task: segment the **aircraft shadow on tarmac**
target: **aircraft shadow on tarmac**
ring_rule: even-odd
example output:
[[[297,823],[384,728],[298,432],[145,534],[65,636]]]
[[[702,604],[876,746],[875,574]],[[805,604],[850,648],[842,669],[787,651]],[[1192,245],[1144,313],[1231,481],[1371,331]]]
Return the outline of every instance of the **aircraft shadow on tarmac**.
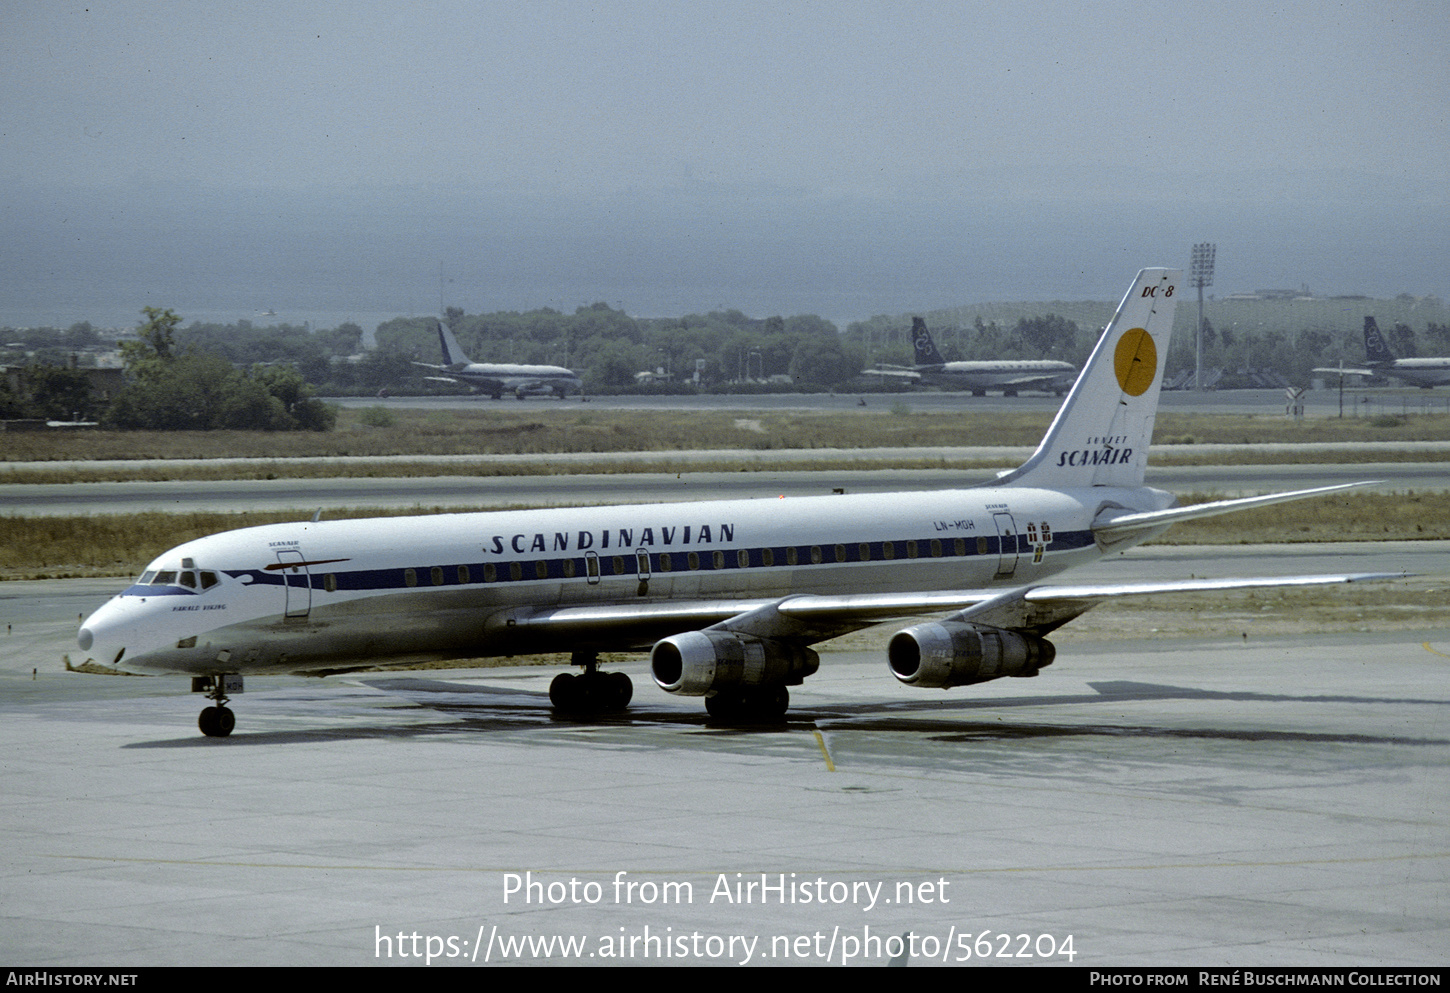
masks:
[[[557,715],[541,691],[405,677],[363,681],[363,685],[407,701],[409,714],[432,710],[446,719],[434,721],[351,723],[330,728],[242,733],[223,739],[194,737],[128,744],[125,748],[208,747],[297,744],[347,739],[406,738],[486,732],[517,732],[549,728],[590,729],[670,727],[707,732],[717,738],[807,730],[912,734],[937,742],[1043,739],[1080,736],[1131,738],[1182,738],[1295,743],[1419,746],[1450,746],[1450,739],[1235,727],[1176,727],[1120,723],[964,722],[958,718],[933,720],[931,714],[1122,702],[1126,700],[1169,700],[1450,706],[1450,700],[1338,695],[1273,694],[1245,691],[1226,692],[1131,681],[1089,682],[1094,693],[1003,698],[875,702],[824,705],[798,704],[785,720],[755,724],[732,724],[718,721],[701,710],[670,709],[637,702],[626,712],[583,717]]]

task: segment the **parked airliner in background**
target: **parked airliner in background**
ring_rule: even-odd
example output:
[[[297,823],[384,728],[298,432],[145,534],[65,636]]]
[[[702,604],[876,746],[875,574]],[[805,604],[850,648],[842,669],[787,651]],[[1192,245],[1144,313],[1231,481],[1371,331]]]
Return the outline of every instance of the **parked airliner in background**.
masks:
[[[914,317],[912,335],[916,364],[911,368],[889,367],[865,370],[863,374],[899,378],[922,383],[970,390],[975,396],[985,396],[988,389],[1001,390],[1004,396],[1015,396],[1021,390],[1033,390],[1063,395],[1072,384],[1078,372],[1070,363],[1053,360],[998,360],[946,361],[939,352],[922,317]]]
[[[563,400],[570,393],[583,393],[582,382],[573,371],[559,366],[537,365],[476,363],[467,357],[459,345],[452,331],[440,321],[436,324],[445,365],[439,365],[417,362],[413,364],[443,372],[447,375],[426,377],[431,380],[466,384],[476,391],[490,394],[496,401],[505,392],[512,392],[520,401],[531,395],[552,394]]]
[[[1426,390],[1438,385],[1450,384],[1450,357],[1395,358],[1372,316],[1365,316],[1363,330],[1367,363],[1363,368],[1316,368],[1315,373],[1334,373],[1367,376],[1384,375],[1396,378]]]
[[[217,704],[202,711],[199,724],[207,735],[226,736],[235,720],[225,703],[247,673],[336,673],[379,664],[566,651],[586,672],[556,676],[549,697],[561,712],[622,708],[633,695],[629,676],[596,670],[598,652],[649,649],[652,678],[666,692],[704,697],[707,711],[718,719],[779,718],[788,709],[788,691],[819,668],[813,644],[890,619],[945,612],[895,633],[885,654],[893,676],[912,687],[947,688],[1008,676],[1032,676],[1055,659],[1048,633],[1105,599],[1129,595],[1350,581],[1368,574],[1055,586],[1048,578],[1161,533],[1172,523],[1344,489],[1341,485],[1176,508],[1174,495],[1144,486],[1144,473],[1181,272],[1147,268],[1138,274],[1034,455],[989,484],[944,491],[520,511],[282,524],[242,529],[186,542],[155,559],[136,581],[83,622],[78,644],[94,661],[133,672],[185,674]]]

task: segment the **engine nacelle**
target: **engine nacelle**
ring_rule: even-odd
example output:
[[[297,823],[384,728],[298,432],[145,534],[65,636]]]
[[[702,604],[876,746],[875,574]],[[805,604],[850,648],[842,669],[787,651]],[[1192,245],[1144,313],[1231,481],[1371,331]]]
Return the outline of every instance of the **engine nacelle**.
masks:
[[[731,688],[776,685],[796,685],[819,669],[819,655],[811,649],[780,641],[750,637],[722,631],[694,631],[661,639],[651,650],[651,672],[656,684],[668,692],[689,696],[698,696]]]
[[[906,628],[894,635],[888,646],[889,665],[896,678],[909,685],[928,688],[946,688],[977,683],[1008,676],[1035,676],[1039,669],[1052,663],[1056,650],[1049,641],[1026,633],[961,622],[943,621],[925,623]]]

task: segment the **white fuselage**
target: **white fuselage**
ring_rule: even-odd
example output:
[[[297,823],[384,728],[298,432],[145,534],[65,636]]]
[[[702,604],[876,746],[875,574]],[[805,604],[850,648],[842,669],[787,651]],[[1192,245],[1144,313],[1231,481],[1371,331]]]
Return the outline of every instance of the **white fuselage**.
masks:
[[[1068,363],[1052,360],[986,360],[949,362],[938,365],[918,365],[916,369],[923,381],[973,390],[1020,390],[1033,389],[1051,392],[1064,391],[1071,386],[1078,371]]]
[[[428,659],[503,656],[533,652],[638,649],[672,634],[736,615],[747,605],[799,594],[841,595],[1026,586],[1102,555],[1090,525],[1104,507],[1153,510],[1172,503],[1171,495],[1147,488],[1089,487],[1063,490],[995,487],[945,491],[484,513],[279,524],[227,532],[180,545],[156,559],[137,582],[84,621],[79,643],[97,662],[136,672],[193,674],[330,671]],[[610,623],[581,625],[578,636],[529,621],[542,613],[610,606]],[[627,617],[630,604],[640,608],[637,623]]]
[[[485,392],[493,393],[510,392],[525,394],[535,392],[553,392],[560,396],[581,392],[582,386],[579,377],[571,370],[561,367],[541,365],[470,363],[449,370],[449,376]]]
[[[1450,358],[1437,357],[1396,359],[1392,364],[1372,366],[1374,372],[1398,378],[1412,385],[1426,387],[1450,384]]]

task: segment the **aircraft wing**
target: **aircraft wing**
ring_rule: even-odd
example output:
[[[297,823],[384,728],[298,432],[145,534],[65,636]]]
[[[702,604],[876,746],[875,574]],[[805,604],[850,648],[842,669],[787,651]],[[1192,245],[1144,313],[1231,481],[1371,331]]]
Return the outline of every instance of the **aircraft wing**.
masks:
[[[1124,598],[1182,593],[1194,593],[1244,589],[1314,586],[1404,578],[1400,573],[1344,573],[1337,574],[1272,577],[1177,580],[1072,586],[1045,585],[1009,592],[960,612],[951,619],[1003,628],[1044,634],[1069,621],[1104,601]]]
[[[711,630],[811,644],[884,622],[947,612],[952,620],[1044,634],[1105,601],[1129,597],[1258,588],[1314,586],[1402,578],[1401,573],[1340,573],[1279,577],[1203,579],[1073,585],[1041,585],[998,591],[971,590],[934,592],[791,596],[779,599],[607,604],[584,607],[520,608],[490,622],[489,627],[554,642],[580,644],[603,638],[616,642],[622,637],[646,646],[666,632]]]
[[[913,381],[921,380],[921,374],[914,370],[901,367],[879,367],[875,368],[863,369],[861,375],[888,377]]]
[[[1312,370],[1314,373],[1330,375],[1342,374],[1347,375],[1371,376],[1378,375],[1382,370],[1377,370],[1365,368],[1352,368],[1348,367],[1340,368],[1335,367],[1333,368],[1316,368]]]

